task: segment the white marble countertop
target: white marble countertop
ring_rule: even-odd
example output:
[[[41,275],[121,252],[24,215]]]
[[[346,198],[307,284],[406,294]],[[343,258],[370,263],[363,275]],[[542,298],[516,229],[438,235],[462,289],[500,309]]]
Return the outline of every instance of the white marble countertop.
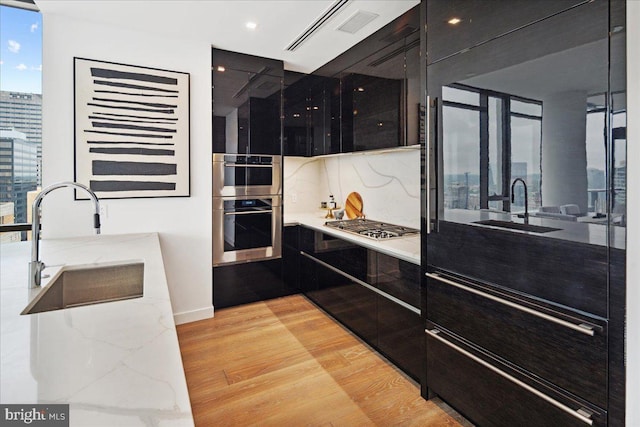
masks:
[[[31,242],[5,244],[0,247],[1,322],[0,327],[0,404],[70,403],[70,426],[193,426],[193,420],[167,285],[158,235],[154,233],[143,234],[107,235],[41,241],[41,258],[47,266],[78,264],[86,264],[130,260],[144,260],[144,297],[121,301],[97,304],[29,315],[19,314],[41,289],[28,290],[27,273]],[[49,284],[43,279],[43,287]]]
[[[421,261],[421,240],[419,234],[395,239],[383,240],[374,240],[366,237],[362,237],[324,225],[327,220],[323,214],[298,213],[285,215],[284,221],[284,225],[299,224],[343,239],[352,241],[360,245],[415,264],[420,265]],[[371,219],[378,220],[376,218]]]

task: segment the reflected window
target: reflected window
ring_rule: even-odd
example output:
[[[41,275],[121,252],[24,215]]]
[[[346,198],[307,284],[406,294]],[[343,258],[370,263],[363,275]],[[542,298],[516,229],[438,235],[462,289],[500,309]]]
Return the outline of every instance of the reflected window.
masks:
[[[443,119],[444,207],[450,209],[487,209],[511,212],[524,211],[524,188],[517,187],[513,205],[510,196],[510,186],[514,179],[522,177],[528,184],[528,204],[531,209],[541,206],[541,137],[542,103],[508,94],[456,84],[443,88]]]

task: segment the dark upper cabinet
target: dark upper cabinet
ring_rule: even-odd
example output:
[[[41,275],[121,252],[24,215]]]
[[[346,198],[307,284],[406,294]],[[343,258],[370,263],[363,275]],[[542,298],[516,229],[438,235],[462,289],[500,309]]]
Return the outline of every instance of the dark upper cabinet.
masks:
[[[283,154],[297,156],[311,156],[337,153],[341,152],[340,139],[340,83],[338,79],[313,75],[307,75],[287,71],[285,75],[284,110]]]
[[[419,116],[421,95],[419,50],[420,42],[419,7],[416,7],[369,37],[336,60],[339,64],[343,64],[350,58],[353,62],[339,72],[342,85],[342,106],[341,110],[342,146],[343,151],[361,151],[418,144]],[[330,63],[325,70],[319,72],[325,72],[331,69]]]
[[[212,50],[212,84],[213,120],[213,152],[222,153],[282,154],[281,132],[282,89],[284,70],[282,61],[264,58],[216,49]]]
[[[423,91],[420,76],[420,7],[415,7],[310,75],[288,72],[285,77],[284,106],[284,155],[309,156],[378,149],[419,144],[421,100]]]

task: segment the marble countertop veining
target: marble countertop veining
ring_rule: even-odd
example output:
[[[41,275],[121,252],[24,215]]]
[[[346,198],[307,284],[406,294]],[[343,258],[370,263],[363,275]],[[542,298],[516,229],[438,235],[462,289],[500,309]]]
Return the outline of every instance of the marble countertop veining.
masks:
[[[415,264],[420,265],[421,259],[421,240],[419,234],[395,239],[383,240],[376,240],[365,237],[362,237],[324,225],[327,220],[322,214],[299,213],[285,215],[284,222],[285,225],[299,224],[343,239],[352,241],[360,245],[406,261]]]
[[[131,426],[193,426],[193,420],[164,269],[158,235],[154,233],[141,234],[107,235],[65,239],[45,240],[41,242],[41,258],[48,266],[71,265],[133,260],[144,260],[144,295],[139,298],[27,315],[19,314],[41,289],[29,290],[27,284],[27,274],[31,242],[4,244],[0,249],[0,293],[1,297],[0,326],[0,403],[5,404],[70,403],[70,426],[84,426],[126,425]],[[43,280],[43,288],[49,283]]]

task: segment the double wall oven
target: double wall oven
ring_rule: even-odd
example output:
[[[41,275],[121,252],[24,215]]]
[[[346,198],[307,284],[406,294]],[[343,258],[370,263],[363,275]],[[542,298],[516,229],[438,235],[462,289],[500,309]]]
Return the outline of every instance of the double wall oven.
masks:
[[[282,202],[281,156],[273,155],[238,154],[217,154],[213,154],[213,266],[279,258],[281,258]]]

